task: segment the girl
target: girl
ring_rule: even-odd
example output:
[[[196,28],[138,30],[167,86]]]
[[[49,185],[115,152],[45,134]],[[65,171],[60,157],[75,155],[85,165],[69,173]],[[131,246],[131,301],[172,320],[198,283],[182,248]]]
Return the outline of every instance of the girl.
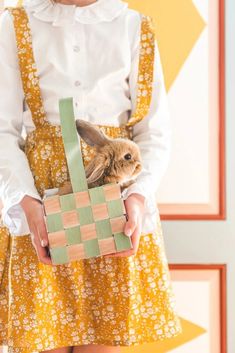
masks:
[[[0,151],[1,197],[3,202],[0,257],[1,261],[0,274],[0,344],[7,345],[10,352],[28,352],[53,350],[53,352],[120,352],[120,347],[140,344],[165,339],[178,335],[182,329],[176,312],[159,215],[154,196],[169,161],[171,128],[161,63],[151,18],[129,8],[126,2],[119,0],[65,0],[61,1],[41,0],[25,0],[24,7],[8,8],[2,13],[0,27]],[[140,147],[144,168],[134,183],[122,193],[129,218],[125,228],[126,235],[132,237],[134,248],[130,251],[77,261],[63,265],[53,266],[47,250],[48,239],[43,216],[42,197],[44,189],[62,186],[68,178],[59,122],[58,99],[73,96],[76,117],[96,123],[111,137],[131,137]],[[88,147],[83,145],[84,164],[91,156]]]

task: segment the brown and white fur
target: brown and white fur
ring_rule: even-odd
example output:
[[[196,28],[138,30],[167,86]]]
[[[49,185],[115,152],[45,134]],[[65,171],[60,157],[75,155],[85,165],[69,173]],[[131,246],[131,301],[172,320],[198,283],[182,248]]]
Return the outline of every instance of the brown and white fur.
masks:
[[[85,171],[89,188],[99,186],[104,184],[116,182],[120,184],[122,190],[130,185],[134,182],[136,177],[140,172],[142,168],[141,165],[141,157],[139,148],[137,144],[129,139],[121,138],[110,138],[103,133],[100,129],[91,123],[83,120],[77,119],[76,124],[77,131],[83,140],[89,145],[95,147],[96,153],[93,159],[88,164],[85,169]]]

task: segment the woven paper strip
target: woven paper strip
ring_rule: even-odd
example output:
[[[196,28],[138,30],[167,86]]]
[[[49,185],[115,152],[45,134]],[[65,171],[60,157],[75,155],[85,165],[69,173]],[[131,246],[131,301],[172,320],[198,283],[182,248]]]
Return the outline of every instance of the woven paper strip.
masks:
[[[75,123],[75,119],[73,107],[73,103],[72,98],[67,98],[59,101],[60,115],[61,123],[61,127],[63,138],[66,155],[73,192],[83,191],[88,189],[81,153],[80,144],[80,139],[78,139],[78,136]]]

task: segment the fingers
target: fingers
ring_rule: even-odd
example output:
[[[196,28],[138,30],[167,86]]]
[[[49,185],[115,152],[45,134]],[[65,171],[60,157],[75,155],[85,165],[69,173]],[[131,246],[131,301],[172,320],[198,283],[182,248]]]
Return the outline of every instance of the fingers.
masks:
[[[52,265],[52,263],[48,249],[48,235],[44,218],[44,213],[42,204],[40,201],[29,196],[27,196],[22,202],[22,206],[24,210],[26,216],[30,231],[32,243],[36,251],[39,261],[45,264]]]
[[[42,247],[44,247],[48,246],[49,242],[48,237],[48,235],[45,223],[44,221],[40,221],[37,225],[37,229],[39,236],[40,243]]]
[[[48,265],[52,265],[52,262],[49,254],[47,244],[48,246],[48,235],[46,229],[46,227],[44,221],[40,221],[37,225],[34,224],[32,232],[32,241],[38,256],[39,261],[43,263]],[[43,247],[42,244],[46,244]]]
[[[142,218],[137,204],[129,197],[125,202],[125,205],[128,217],[128,220],[125,225],[124,229],[124,233],[131,238],[133,246],[133,249],[111,254],[103,255],[105,257],[121,257],[135,255],[138,249],[141,232],[141,228]]]
[[[139,245],[141,233],[141,226],[139,225],[138,224],[134,232],[131,237],[133,248],[133,249],[128,250],[116,253],[109,254],[105,255],[102,256],[106,257],[125,257],[129,256],[134,255],[137,253]]]
[[[133,209],[131,209],[128,213],[128,220],[125,225],[124,232],[126,235],[130,237],[134,232],[138,224],[138,216],[137,212]]]
[[[52,265],[52,263],[51,258],[50,258],[46,247],[42,247],[39,240],[39,236],[34,234],[32,234],[32,241],[38,257],[39,261],[47,265]]]

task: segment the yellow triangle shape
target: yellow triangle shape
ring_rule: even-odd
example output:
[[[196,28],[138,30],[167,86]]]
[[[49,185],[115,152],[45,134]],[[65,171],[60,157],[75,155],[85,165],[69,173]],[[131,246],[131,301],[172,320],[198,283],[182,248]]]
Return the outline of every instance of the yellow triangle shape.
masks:
[[[175,337],[157,342],[145,344],[137,346],[129,347],[122,347],[121,350],[122,353],[165,353],[183,345],[188,342],[193,340],[207,331],[203,328],[191,322],[181,318],[182,329],[182,333]]]
[[[166,87],[168,91],[176,78],[195,44],[206,25],[194,4],[192,0],[179,0],[175,1],[169,0],[128,0],[129,7],[151,16],[154,21],[156,33],[156,37],[158,44],[161,56],[164,72]]]
[[[18,0],[17,3],[18,8],[19,7],[23,6],[23,0]]]

